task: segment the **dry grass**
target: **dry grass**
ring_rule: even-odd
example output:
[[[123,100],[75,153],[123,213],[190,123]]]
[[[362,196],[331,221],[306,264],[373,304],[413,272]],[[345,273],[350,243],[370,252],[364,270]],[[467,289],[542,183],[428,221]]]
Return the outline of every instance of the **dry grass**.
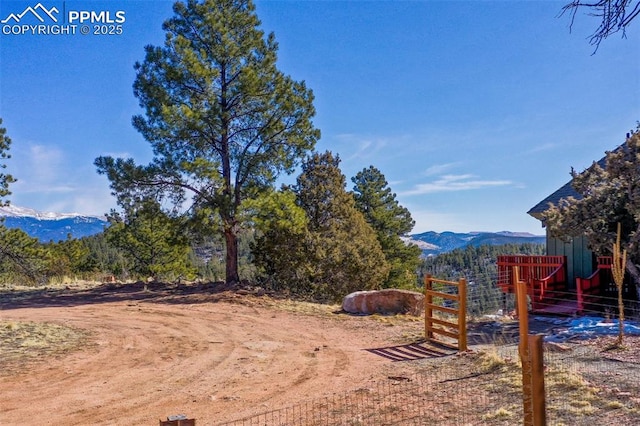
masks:
[[[253,300],[261,305],[273,308],[278,310],[306,315],[312,315],[327,316],[332,315],[341,310],[340,305],[332,305],[322,304],[286,299],[276,299],[268,297],[257,297]]]
[[[488,350],[481,353],[481,355],[479,359],[479,363],[481,371],[488,373],[498,372],[507,370],[508,364],[508,360],[498,354],[498,352],[494,350]]]
[[[602,390],[601,383],[613,384],[606,370],[599,372],[593,370],[587,380],[584,369],[575,364],[545,360],[545,380],[547,419],[550,424],[565,425],[620,424],[637,424],[640,419],[640,400],[635,400],[632,396],[637,394],[638,387],[623,392],[616,388]],[[495,395],[499,403],[502,394],[521,394],[522,384],[522,372],[520,363],[490,349],[479,354],[476,363],[478,370],[486,373],[488,380],[478,383],[474,390],[477,394],[483,392]],[[504,400],[501,405],[496,406],[490,402],[483,418],[487,423],[505,421],[514,409],[521,415],[521,408],[506,404]],[[488,401],[494,401],[492,396]]]
[[[512,409],[501,407],[491,413],[486,414],[482,416],[482,420],[503,420],[510,419],[514,418],[515,414]]]
[[[86,347],[89,343],[89,335],[84,331],[52,323],[19,322],[15,321],[0,321],[0,367],[0,374],[7,373],[18,367],[23,368],[27,363],[44,360],[48,357],[60,355],[80,347]]]

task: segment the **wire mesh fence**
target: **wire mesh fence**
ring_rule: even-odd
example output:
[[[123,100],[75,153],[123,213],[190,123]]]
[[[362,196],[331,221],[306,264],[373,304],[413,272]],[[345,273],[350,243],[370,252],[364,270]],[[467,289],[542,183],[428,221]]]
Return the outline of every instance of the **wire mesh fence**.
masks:
[[[511,315],[515,305],[513,295],[505,295],[497,289],[477,284],[477,277],[469,277],[468,301],[469,328],[474,330],[474,337],[469,339],[471,352],[446,357],[411,360],[416,373],[410,376],[388,376],[365,388],[357,388],[350,392],[314,399],[312,394],[307,402],[263,412],[256,415],[219,425],[246,426],[351,425],[518,425],[523,423],[522,365],[518,353],[518,322]],[[533,333],[539,331],[535,325],[546,324],[544,331],[549,337],[564,336],[561,340],[549,338],[544,345],[546,412],[547,425],[625,425],[640,424],[640,336],[626,335],[622,345],[615,345],[617,309],[617,296],[604,291],[579,313],[612,324],[608,332],[591,333],[578,331],[566,333],[574,317],[545,317],[531,319]],[[627,323],[638,324],[638,302],[625,299]],[[575,298],[575,292],[556,293],[550,300],[560,302]]]
[[[475,393],[472,397],[460,398],[464,394],[469,395],[470,380],[481,380],[478,373],[472,373],[458,378],[453,370],[448,374],[431,374],[421,373],[408,377],[390,377],[372,387],[358,389],[345,394],[332,396],[285,408],[266,412],[247,418],[224,424],[242,426],[324,425],[452,425],[486,424],[486,413],[478,411],[478,407],[489,407],[491,404],[489,392]],[[486,386],[490,377],[484,377]]]
[[[580,425],[629,425],[640,424],[640,400],[636,397],[640,388],[640,371],[636,362],[620,362],[596,346],[584,345],[574,345],[572,349],[566,353],[546,353],[545,358],[546,369],[545,373],[547,417],[551,424]]]
[[[342,425],[520,425],[523,417],[521,365],[518,361],[517,348],[512,344],[496,350],[449,360],[437,373],[421,371],[410,377],[390,377],[372,387],[358,389],[344,394],[312,400],[301,404],[266,412],[225,424],[235,426]],[[545,352],[546,409],[548,425],[625,425],[640,424],[639,371],[637,364],[627,364],[608,359],[592,347],[567,353]]]

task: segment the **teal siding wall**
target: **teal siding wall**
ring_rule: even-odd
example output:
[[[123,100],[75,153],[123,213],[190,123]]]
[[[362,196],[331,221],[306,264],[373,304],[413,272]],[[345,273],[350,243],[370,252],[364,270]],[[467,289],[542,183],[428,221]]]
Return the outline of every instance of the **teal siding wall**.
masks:
[[[596,268],[593,252],[589,249],[585,236],[577,237],[569,242],[565,242],[556,238],[551,237],[547,232],[547,255],[562,255],[567,256],[568,289],[575,289],[575,277],[585,278],[590,276]]]

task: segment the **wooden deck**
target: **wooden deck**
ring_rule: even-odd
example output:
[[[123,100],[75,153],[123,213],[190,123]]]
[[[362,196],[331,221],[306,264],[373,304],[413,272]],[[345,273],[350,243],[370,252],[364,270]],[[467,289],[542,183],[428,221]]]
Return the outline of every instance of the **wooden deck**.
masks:
[[[579,312],[578,300],[563,300],[559,302],[540,307],[532,311],[532,313],[542,315],[567,316],[576,316]]]
[[[602,290],[601,275],[609,273],[612,261],[610,256],[602,256],[597,258],[597,269],[589,278],[576,278],[576,292],[568,291],[566,279],[566,256],[536,256],[512,255],[510,256],[498,256],[498,285],[504,293],[514,293],[514,274],[527,283],[527,291],[531,304],[531,312],[535,314],[566,316],[572,316],[591,311],[601,304]]]
[[[516,280],[525,281],[532,311],[537,311],[541,309],[545,309],[550,305],[555,304],[561,297],[567,293],[566,270],[566,256],[501,255],[497,257],[498,277],[497,286],[505,293],[514,293]]]

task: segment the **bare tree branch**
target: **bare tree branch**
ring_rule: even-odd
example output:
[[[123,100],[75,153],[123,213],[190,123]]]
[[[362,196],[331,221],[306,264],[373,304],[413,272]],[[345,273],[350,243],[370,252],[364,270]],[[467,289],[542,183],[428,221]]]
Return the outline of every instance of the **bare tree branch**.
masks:
[[[596,46],[596,51],[602,41],[609,36],[622,31],[622,38],[626,37],[626,30],[632,21],[640,15],[640,0],[603,0],[589,1],[573,0],[562,8],[560,15],[569,14],[571,18],[570,25],[570,30],[572,30],[578,11],[585,10],[587,15],[600,18],[600,24],[597,29],[593,32],[589,39],[590,44]]]

